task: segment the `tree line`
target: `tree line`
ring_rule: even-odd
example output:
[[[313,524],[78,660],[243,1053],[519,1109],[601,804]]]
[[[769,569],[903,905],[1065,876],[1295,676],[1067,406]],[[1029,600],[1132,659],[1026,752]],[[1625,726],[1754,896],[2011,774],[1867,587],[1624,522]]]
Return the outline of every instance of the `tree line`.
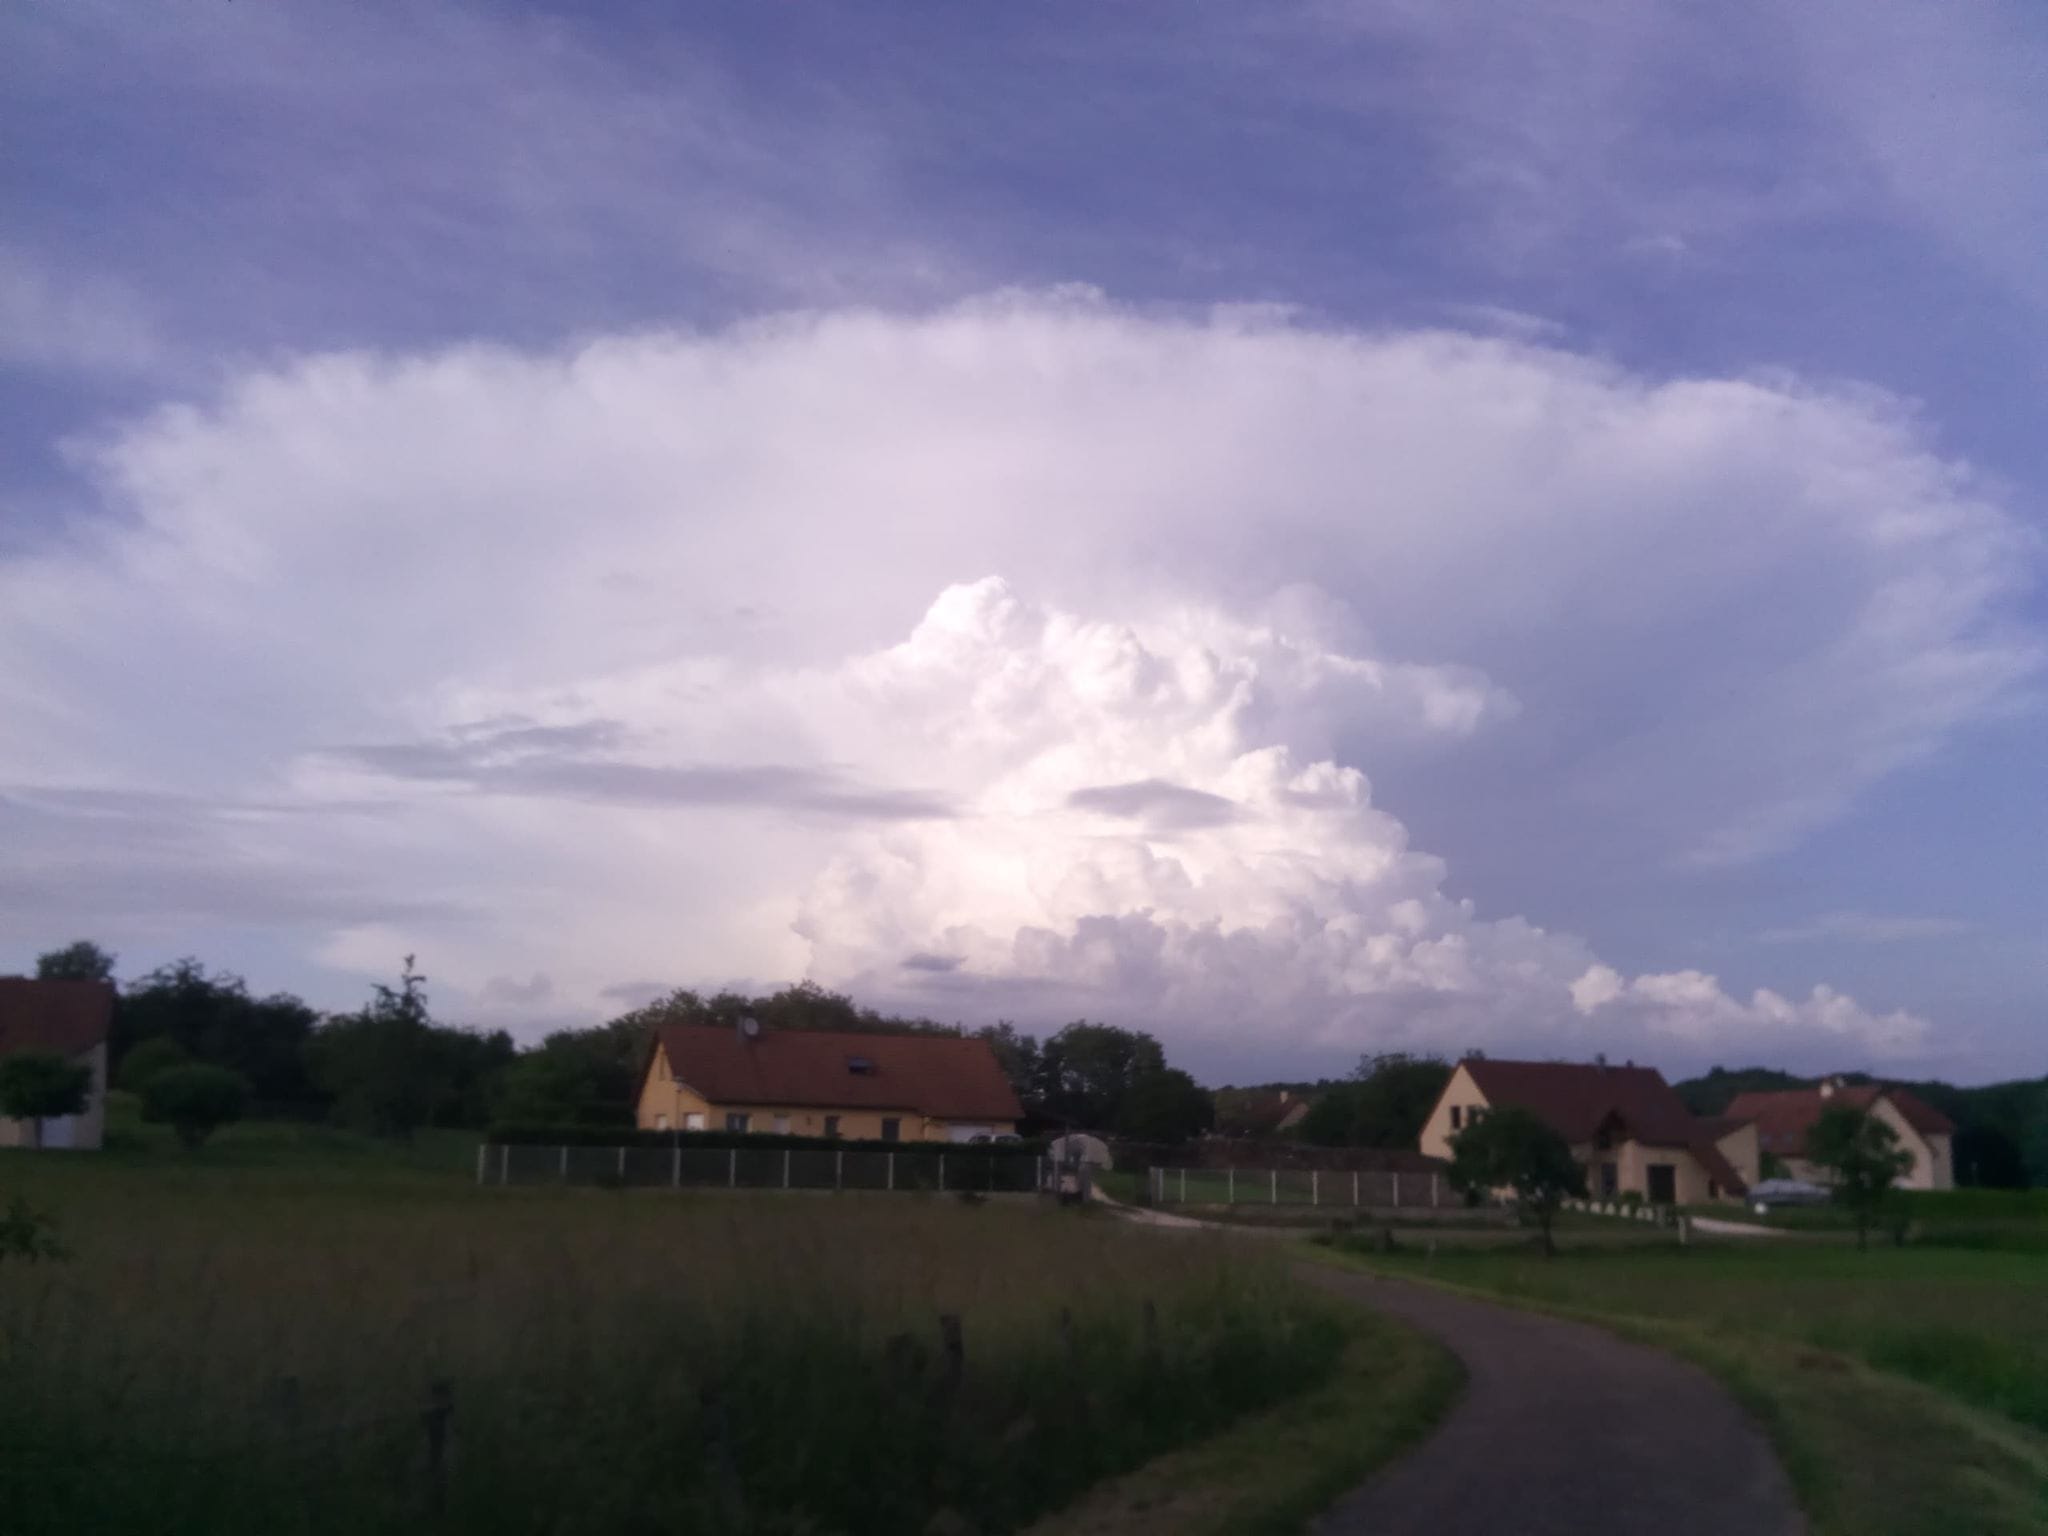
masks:
[[[137,1094],[146,1119],[170,1124],[190,1144],[243,1115],[331,1119],[371,1133],[402,1138],[428,1127],[482,1128],[494,1123],[629,1127],[654,1030],[670,1024],[736,1025],[751,1016],[765,1029],[974,1035],[988,1042],[1028,1114],[1039,1128],[1101,1131],[1149,1141],[1177,1142],[1202,1133],[1214,1123],[1211,1097],[1186,1072],[1170,1067],[1158,1039],[1140,1031],[1079,1019],[1042,1040],[1005,1021],[974,1030],[926,1018],[883,1013],[807,981],[761,996],[680,989],[597,1026],[556,1030],[523,1048],[504,1030],[479,1030],[441,1022],[431,1010],[427,978],[408,955],[394,984],[376,984],[363,1008],[326,1015],[290,993],[256,995],[242,977],[186,957],[119,985],[110,1046],[113,1086]],[[14,1070],[24,1117],[76,1113],[85,1090],[64,1062],[32,1060]],[[37,977],[115,982],[116,957],[94,942],[80,941],[39,956]]]

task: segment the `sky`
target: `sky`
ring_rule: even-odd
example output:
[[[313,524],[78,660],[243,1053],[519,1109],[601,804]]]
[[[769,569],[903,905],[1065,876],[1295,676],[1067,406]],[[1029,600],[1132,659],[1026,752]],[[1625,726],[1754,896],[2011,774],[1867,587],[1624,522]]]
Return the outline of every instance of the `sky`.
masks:
[[[1208,1082],[1331,1075],[1382,1049],[1845,1069],[1977,1081],[2047,1072],[2048,456],[2048,11],[2014,3],[1121,4],[252,4],[21,0],[0,18],[0,970],[80,936],[117,950],[124,978],[185,954],[342,1009],[417,953],[440,1016],[537,1038],[682,986],[766,988],[807,977],[881,1007],[1044,1031],[1081,1016],[1149,1029]]]

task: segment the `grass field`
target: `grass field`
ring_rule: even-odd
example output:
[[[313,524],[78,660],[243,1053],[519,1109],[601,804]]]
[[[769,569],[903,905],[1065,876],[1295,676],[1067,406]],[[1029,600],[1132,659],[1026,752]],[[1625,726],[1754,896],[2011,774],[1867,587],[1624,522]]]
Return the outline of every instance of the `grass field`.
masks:
[[[1888,1241],[1891,1228],[1903,1222],[1915,1244],[2048,1254],[2048,1189],[2026,1190],[1961,1189],[1935,1192],[1899,1191],[1873,1228],[1873,1241]],[[1690,1207],[1692,1214],[1736,1219],[1791,1231],[1848,1233],[1854,1229],[1854,1215],[1839,1206],[1823,1205],[1804,1207],[1782,1207],[1763,1214],[1721,1206]]]
[[[917,1196],[742,1195],[473,1187],[469,1144],[451,1136],[393,1150],[317,1129],[246,1126],[192,1158],[137,1137],[106,1157],[0,1154],[0,1200],[19,1193],[59,1213],[69,1263],[0,1265],[0,1500],[12,1533],[121,1529],[202,1533],[438,1530],[519,1533],[1004,1531],[1018,1528],[1099,1482],[1277,1404],[1330,1388],[1358,1324],[1296,1288],[1279,1256],[1208,1238],[1167,1240],[1092,1216],[1040,1207]],[[430,1475],[429,1383],[453,1388],[443,1475]],[[961,1355],[945,1348],[941,1314],[961,1319]]]
[[[1374,1253],[1360,1241],[1352,1262],[1604,1322],[1698,1361],[1722,1376],[1771,1431],[1819,1531],[1867,1536],[2048,1531],[2048,1275],[2037,1253],[1935,1246],[1858,1250],[1835,1242],[1760,1241],[1622,1248],[1573,1245],[1551,1261],[1529,1251],[1444,1249],[1434,1256]]]

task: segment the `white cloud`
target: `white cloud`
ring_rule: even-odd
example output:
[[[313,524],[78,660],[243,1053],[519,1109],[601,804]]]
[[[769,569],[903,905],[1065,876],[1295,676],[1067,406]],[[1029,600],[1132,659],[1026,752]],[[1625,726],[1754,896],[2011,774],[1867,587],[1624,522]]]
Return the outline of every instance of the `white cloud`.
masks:
[[[1691,974],[1586,984],[1600,960],[1579,940],[1476,914],[1368,789],[1374,763],[1459,753],[1499,764],[1492,792],[1571,822],[1586,847],[1677,861],[1766,857],[2010,697],[2036,659],[2012,612],[2032,547],[1888,402],[1775,381],[1642,380],[1562,352],[1455,335],[1321,333],[1241,310],[1207,321],[1140,316],[1070,293],[1007,296],[918,318],[859,313],[793,316],[718,334],[618,337],[554,356],[475,348],[413,358],[317,357],[122,428],[85,453],[109,507],[86,541],[0,565],[0,782],[290,804],[272,851],[442,910],[303,920],[307,952],[382,974],[405,948],[471,998],[497,978],[544,975],[560,1008],[593,1007],[621,981],[775,979],[806,970],[925,997],[1104,1013],[1327,1044],[1699,1037],[1700,1025],[1902,1042],[1912,1029],[1832,995],[1740,1002]]]

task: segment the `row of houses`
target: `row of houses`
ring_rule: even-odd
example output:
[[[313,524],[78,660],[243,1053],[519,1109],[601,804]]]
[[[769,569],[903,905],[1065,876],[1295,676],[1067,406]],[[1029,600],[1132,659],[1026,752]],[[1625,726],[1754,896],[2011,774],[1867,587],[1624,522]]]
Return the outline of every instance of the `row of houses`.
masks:
[[[1850,1103],[1889,1124],[1913,1162],[1900,1183],[1921,1190],[1953,1187],[1952,1123],[1906,1089],[1828,1081],[1810,1090],[1741,1094],[1720,1117],[1695,1116],[1657,1070],[1645,1066],[1466,1059],[1457,1064],[1421,1132],[1419,1153],[1448,1162],[1456,1135],[1494,1110],[1513,1105],[1538,1115],[1571,1145],[1595,1198],[1639,1197],[1652,1202],[1698,1203],[1740,1199],[1763,1177],[1767,1157],[1797,1179],[1817,1176],[1803,1156],[1807,1133],[1831,1102]],[[641,1129],[839,1137],[851,1140],[967,1142],[1013,1136],[1025,1111],[985,1041],[949,1036],[763,1030],[744,1026],[668,1026],[656,1030],[639,1086],[636,1119]],[[85,1113],[40,1122],[0,1119],[0,1145],[92,1148],[101,1144],[114,990],[103,983],[0,978],[0,1057],[21,1050],[51,1051],[90,1066],[93,1087]]]

